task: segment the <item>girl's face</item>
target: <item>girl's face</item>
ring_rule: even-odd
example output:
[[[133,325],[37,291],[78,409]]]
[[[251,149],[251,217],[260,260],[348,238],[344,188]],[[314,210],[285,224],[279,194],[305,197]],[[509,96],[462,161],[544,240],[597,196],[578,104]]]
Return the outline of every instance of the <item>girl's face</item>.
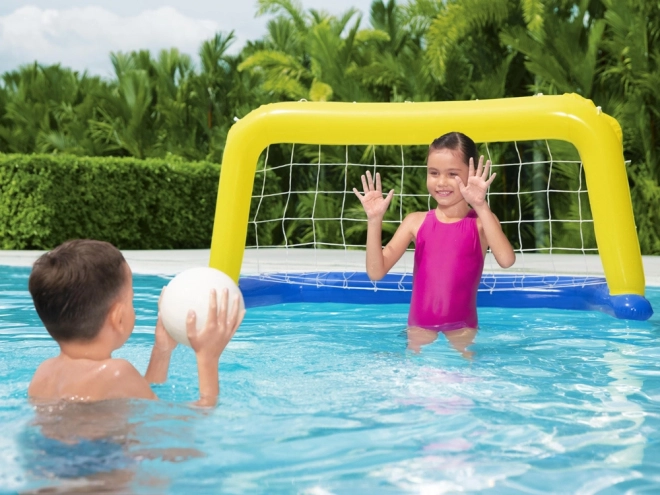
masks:
[[[469,171],[469,167],[465,162],[461,150],[440,149],[431,151],[427,161],[427,188],[430,194],[437,202],[439,206],[443,207],[452,206],[459,203],[464,200],[455,177],[460,177],[465,185],[467,185]]]

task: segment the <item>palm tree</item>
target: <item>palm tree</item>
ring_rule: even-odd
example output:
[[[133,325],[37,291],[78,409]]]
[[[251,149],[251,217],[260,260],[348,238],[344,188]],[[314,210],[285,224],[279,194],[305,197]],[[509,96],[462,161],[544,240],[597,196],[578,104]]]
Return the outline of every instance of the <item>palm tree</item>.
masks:
[[[633,204],[642,253],[660,254],[660,167],[660,152],[660,12],[653,3],[640,0],[602,0],[607,8],[604,18],[607,25],[604,47],[609,60],[603,75],[603,86],[609,97],[606,109],[617,118],[622,125],[624,136],[624,148],[631,163],[628,169]]]
[[[196,77],[190,56],[180,53],[177,49],[161,50],[157,59],[150,62],[153,69],[152,85],[155,95],[152,110],[152,119],[157,137],[151,152],[163,156],[174,155],[193,160],[199,160],[205,158],[208,141],[203,131],[204,126],[203,109],[200,103],[198,94],[193,90]]]
[[[525,55],[525,66],[536,77],[532,91],[548,94],[559,94],[573,91],[587,98],[593,97],[593,87],[600,70],[601,60],[599,55],[606,22],[601,18],[594,17],[589,11],[590,0],[584,0],[566,13],[553,6],[544,16],[544,22],[541,29],[536,31],[517,25],[505,27],[501,33],[500,38],[505,45]]]
[[[374,38],[364,59],[365,64],[360,67],[358,72],[362,83],[370,89],[374,97],[381,101],[431,101],[443,98],[442,88],[437,78],[433,76],[424,56],[423,33],[415,29],[407,15],[406,10],[398,5],[395,0],[388,0],[387,4],[380,0],[376,0],[372,3],[370,20],[375,33],[381,33],[380,38]]]
[[[98,77],[92,77],[63,68],[58,65],[44,66],[35,63],[4,74],[0,102],[0,149],[7,152],[30,153],[37,151],[46,152],[62,152],[78,154],[96,154],[100,151],[91,140],[87,131],[86,120],[92,117],[98,94],[104,90],[106,86]]]
[[[265,90],[280,98],[292,100],[307,99],[318,101],[336,100],[343,101],[368,101],[368,94],[364,91],[356,74],[361,62],[361,49],[377,40],[385,39],[387,35],[378,30],[360,29],[361,17],[354,8],[337,17],[315,10],[303,11],[300,5],[292,0],[259,0],[259,14],[271,13],[277,16],[268,23],[268,33],[262,48],[254,51],[239,66],[240,71],[254,71],[263,75]]]
[[[577,93],[593,99],[596,82],[602,69],[601,45],[605,26],[603,19],[598,17],[591,0],[582,0],[579,4],[569,5],[565,2],[546,2],[542,25],[534,31],[528,27],[518,25],[508,26],[502,29],[500,36],[502,43],[525,56],[525,66],[535,79],[529,90],[546,94]],[[574,147],[558,143],[550,144],[541,142],[533,144],[531,153],[534,157],[534,164],[531,178],[535,190],[544,189],[550,179],[554,189],[577,190],[584,179],[581,175],[581,169],[570,163],[555,163],[552,169],[536,163],[551,157],[555,160],[575,160],[579,158]],[[557,243],[567,246],[581,247],[584,242],[587,247],[596,247],[593,229],[580,233],[583,224],[574,223],[558,224],[553,228],[551,240],[549,225],[536,221],[535,234],[536,247],[545,247]],[[535,220],[547,218],[550,213],[555,217],[591,218],[590,210],[581,207],[589,203],[574,195],[558,195],[552,199],[551,210],[547,207],[548,199],[541,194],[535,194],[533,207]]]
[[[238,67],[245,57],[243,53],[236,55],[226,53],[235,40],[233,32],[226,34],[219,33],[209,40],[203,42],[199,52],[201,63],[200,73],[195,77],[191,89],[195,95],[196,106],[204,110],[200,129],[205,134],[207,154],[206,158],[215,161],[220,161],[228,131],[236,118],[241,118],[257,106],[273,101],[263,89],[261,76],[250,71],[239,71]]]
[[[151,62],[148,52],[142,51],[128,54],[113,54],[112,59],[117,79],[110,92],[103,95],[103,100],[97,108],[97,118],[90,120],[90,133],[95,142],[105,147],[106,151],[143,158],[151,155],[150,151],[156,142],[156,135],[151,115],[154,102],[154,89],[150,78]]]
[[[431,8],[428,0],[416,0],[409,8],[410,15],[418,18],[424,14],[433,16],[428,25],[426,59],[432,71],[451,91],[452,99],[494,98],[506,95],[518,96],[524,86],[524,80],[521,85],[520,59],[514,60],[509,49],[499,41],[499,33],[508,26],[523,26],[535,34],[543,29],[544,0],[452,0],[440,3]],[[506,88],[507,77],[514,85]],[[494,74],[497,78],[492,84],[488,82]],[[508,72],[513,69],[517,72],[512,77]]]

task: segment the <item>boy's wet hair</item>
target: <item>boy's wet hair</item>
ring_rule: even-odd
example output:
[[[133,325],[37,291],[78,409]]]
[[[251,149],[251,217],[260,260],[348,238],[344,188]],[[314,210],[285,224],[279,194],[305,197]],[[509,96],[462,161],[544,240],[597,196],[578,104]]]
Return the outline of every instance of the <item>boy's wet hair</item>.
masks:
[[[428,156],[435,151],[439,151],[445,149],[456,151],[461,151],[466,165],[469,165],[469,159],[473,158],[475,166],[478,164],[479,156],[476,145],[473,140],[463,133],[457,132],[450,132],[439,137],[432,142],[429,148]]]
[[[47,330],[56,341],[90,340],[96,337],[102,326],[113,303],[116,299],[127,279],[127,272],[124,266],[126,262],[119,250],[107,242],[91,240],[72,240],[64,243],[39,258],[34,264],[29,279],[29,289],[37,312]]]

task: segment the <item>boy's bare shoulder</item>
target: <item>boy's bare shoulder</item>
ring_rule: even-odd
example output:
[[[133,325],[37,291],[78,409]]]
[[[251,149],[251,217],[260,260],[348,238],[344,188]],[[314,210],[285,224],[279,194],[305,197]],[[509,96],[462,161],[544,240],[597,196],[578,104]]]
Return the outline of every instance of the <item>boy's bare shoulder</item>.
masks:
[[[40,364],[35,372],[33,379],[33,381],[38,378],[42,378],[48,375],[49,371],[53,368],[59,360],[58,357],[53,357],[48,359],[47,359]]]
[[[60,356],[45,361],[38,368],[28,389],[28,395],[33,399],[64,400],[73,399],[87,401],[94,401],[121,398],[144,398],[151,399],[155,397],[149,385],[136,368],[129,362],[123,359],[107,359],[99,361],[83,359],[74,359],[64,358]]]
[[[53,372],[58,358],[50,358],[40,364],[35,372],[28,388],[28,396],[32,397],[43,396],[49,382],[52,382]]]
[[[99,384],[103,384],[106,399],[121,398],[138,398],[155,399],[156,397],[147,381],[133,365],[129,361],[122,359],[110,359],[105,361],[103,367],[99,369]]]
[[[107,360],[103,361],[103,365],[99,368],[99,378],[102,378],[106,380],[113,381],[124,379],[130,379],[136,376],[141,376],[136,368],[128,361],[124,359],[112,358]]]

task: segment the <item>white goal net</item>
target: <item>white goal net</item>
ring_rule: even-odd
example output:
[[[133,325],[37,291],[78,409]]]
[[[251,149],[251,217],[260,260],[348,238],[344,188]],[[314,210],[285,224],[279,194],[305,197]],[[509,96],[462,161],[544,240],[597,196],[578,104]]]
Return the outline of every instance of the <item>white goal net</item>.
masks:
[[[389,280],[377,283],[355,277],[365,271],[366,216],[352,188],[362,189],[360,176],[368,170],[382,176],[384,192],[394,188],[394,197],[383,222],[383,247],[407,213],[432,209],[436,206],[426,190],[426,157],[428,148],[420,146],[322,146],[284,144],[270,146],[261,156],[255,177],[245,254],[242,272],[275,282],[290,282],[322,286],[331,272],[332,283],[356,288],[404,291],[410,290],[414,244],[392,270]],[[489,291],[546,287],[577,286],[602,283],[602,268],[596,244],[583,167],[576,150],[568,143],[556,141],[494,143],[478,145],[480,153],[493,162],[492,171],[498,174],[488,193],[488,201],[516,252],[517,260],[514,266],[503,273],[489,252],[487,256],[480,290]]]

